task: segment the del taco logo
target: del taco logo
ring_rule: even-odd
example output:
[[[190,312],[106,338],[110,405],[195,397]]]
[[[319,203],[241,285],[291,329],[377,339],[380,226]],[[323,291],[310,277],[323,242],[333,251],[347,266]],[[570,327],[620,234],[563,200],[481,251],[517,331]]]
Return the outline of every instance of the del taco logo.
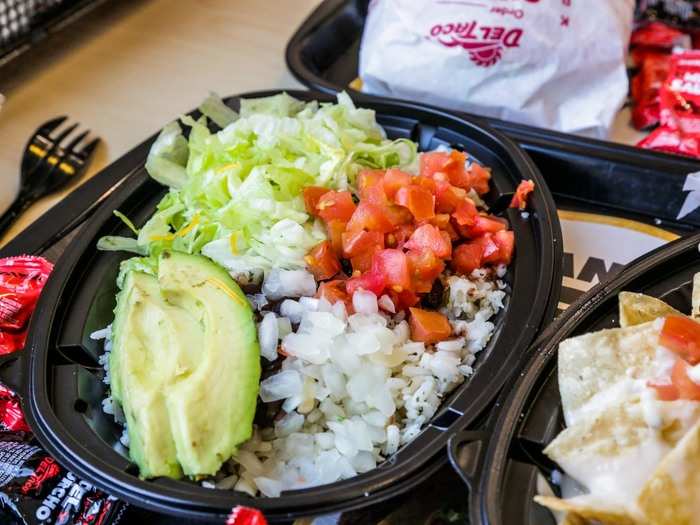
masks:
[[[523,28],[510,28],[499,25],[481,25],[477,21],[456,23],[436,24],[430,29],[429,38],[436,40],[440,44],[448,48],[460,47],[468,53],[470,59],[476,64],[483,67],[489,67],[494,65],[502,58],[502,54],[505,49],[520,47],[520,42],[523,35]]]

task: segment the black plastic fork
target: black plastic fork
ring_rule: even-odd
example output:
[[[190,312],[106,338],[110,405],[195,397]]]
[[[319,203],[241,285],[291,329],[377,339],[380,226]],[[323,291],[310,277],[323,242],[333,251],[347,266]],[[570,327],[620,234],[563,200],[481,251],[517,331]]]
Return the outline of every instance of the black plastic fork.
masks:
[[[58,129],[69,117],[63,116],[48,121],[38,128],[26,145],[21,164],[20,188],[15,199],[6,211],[0,217],[0,238],[23,212],[36,201],[67,186],[70,182],[76,180],[83,174],[90,162],[100,139],[96,138],[79,148],[80,143],[90,134],[87,130],[75,136],[68,143],[67,140],[78,127],[78,123],[73,124],[60,131]]]

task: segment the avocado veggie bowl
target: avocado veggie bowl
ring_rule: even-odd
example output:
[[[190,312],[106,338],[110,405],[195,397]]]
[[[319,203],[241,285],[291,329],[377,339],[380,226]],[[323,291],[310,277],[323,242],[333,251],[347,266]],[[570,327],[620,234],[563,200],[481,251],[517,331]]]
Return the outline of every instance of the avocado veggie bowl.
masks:
[[[182,118],[191,128],[188,142],[176,122],[166,127],[154,144],[145,167],[154,179],[170,186],[150,220],[131,237],[103,237],[99,248],[135,251],[137,256],[123,261],[118,279],[120,289],[112,327],[95,335],[107,337],[105,362],[111,394],[104,407],[125,425],[125,442],[142,478],[189,476],[205,486],[278,496],[283,491],[328,484],[372,469],[415,437],[438,410],[441,399],[471,375],[476,354],[485,347],[495,327],[491,320],[503,307],[506,268],[513,256],[514,237],[505,220],[489,214],[481,196],[489,192],[490,170],[456,149],[417,154],[417,145],[406,139],[386,140],[371,111],[358,108],[342,93],[337,104],[302,103],[282,93],[265,99],[242,101],[239,116],[212,95],[202,106],[202,119]],[[510,205],[524,212],[535,182],[526,179],[519,186]],[[258,395],[263,403],[259,423],[254,423]],[[224,129],[210,134],[207,116]]]
[[[253,504],[274,520],[365,506],[410,489],[444,464],[443,448],[450,434],[473,423],[485,412],[540,326],[553,316],[560,271],[560,235],[551,198],[536,169],[513,144],[486,128],[418,105],[367,100],[355,103],[297,91],[294,96],[261,94],[226,101],[237,114],[215,98],[207,99],[200,114],[185,117],[125,157],[125,177],[63,254],[39,302],[29,335],[32,352],[25,354],[25,400],[36,435],[57,459],[108,492],[154,510],[200,518],[223,517],[233,504]]]

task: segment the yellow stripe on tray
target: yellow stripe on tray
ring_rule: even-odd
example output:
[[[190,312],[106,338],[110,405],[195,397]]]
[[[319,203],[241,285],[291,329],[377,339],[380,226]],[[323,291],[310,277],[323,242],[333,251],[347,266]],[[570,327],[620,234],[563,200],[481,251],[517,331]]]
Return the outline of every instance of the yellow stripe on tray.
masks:
[[[679,235],[657,227],[629,219],[604,215],[582,212],[566,210],[558,210],[558,214],[561,219],[565,220],[587,222],[608,225],[632,230],[668,241],[672,241],[678,239]]]

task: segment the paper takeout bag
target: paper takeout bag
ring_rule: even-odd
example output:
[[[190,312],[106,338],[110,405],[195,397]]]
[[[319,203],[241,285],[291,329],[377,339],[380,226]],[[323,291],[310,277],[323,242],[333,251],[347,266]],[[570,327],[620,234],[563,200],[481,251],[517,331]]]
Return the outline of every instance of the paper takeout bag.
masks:
[[[577,133],[604,138],[627,95],[628,83],[625,61],[633,19],[634,0],[373,0],[370,4],[360,52],[360,72],[364,91],[380,95],[414,100],[439,106],[572,133]]]

